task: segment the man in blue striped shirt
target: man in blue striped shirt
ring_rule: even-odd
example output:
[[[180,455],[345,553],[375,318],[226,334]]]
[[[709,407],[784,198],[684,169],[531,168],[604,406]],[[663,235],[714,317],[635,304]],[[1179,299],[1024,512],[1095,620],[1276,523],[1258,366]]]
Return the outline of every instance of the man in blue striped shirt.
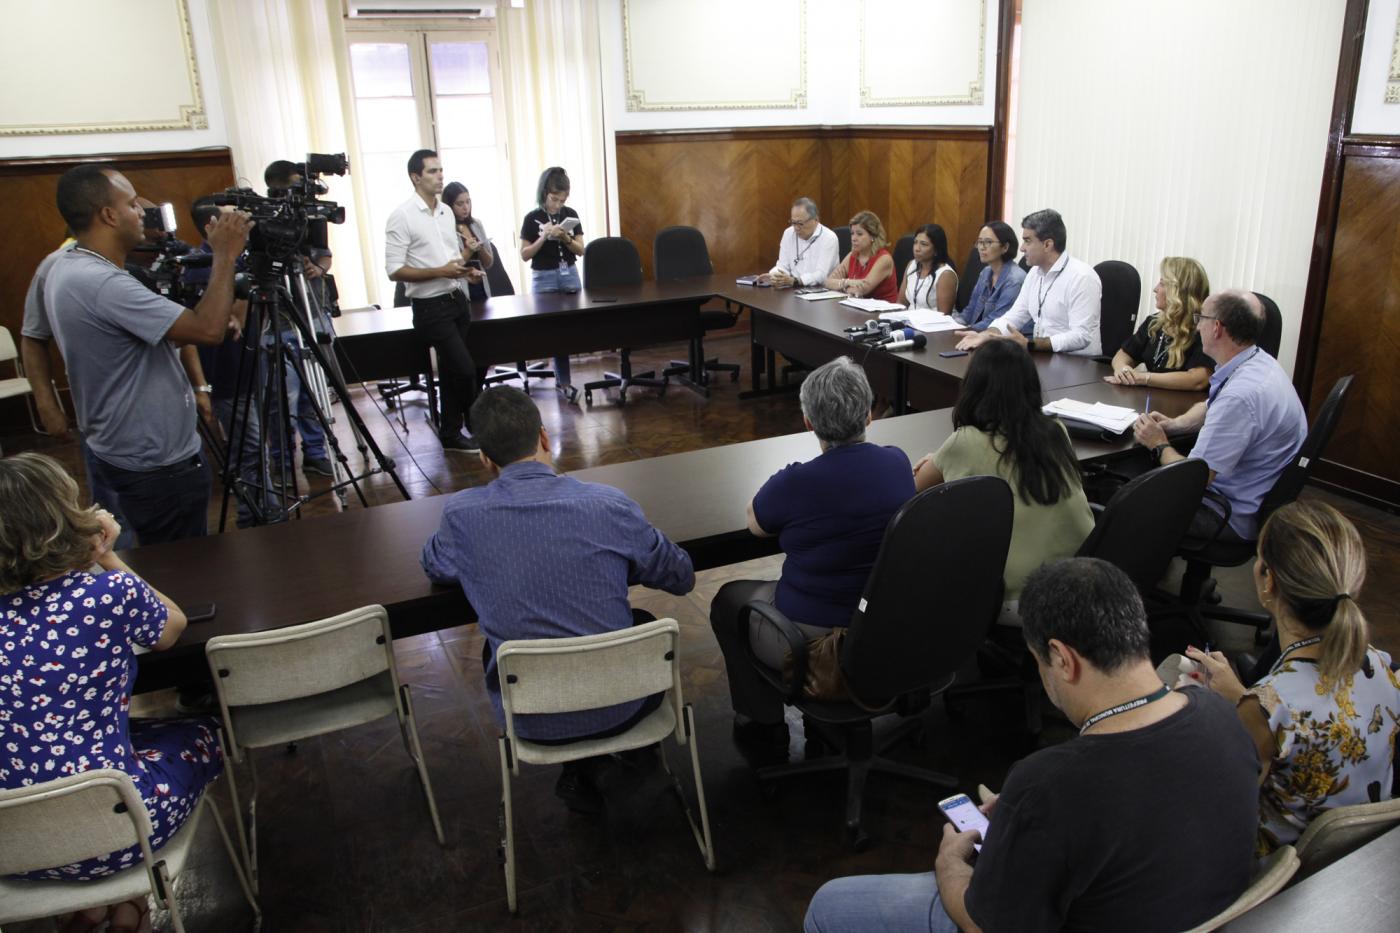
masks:
[[[471,421],[482,461],[495,477],[490,485],[459,491],[446,506],[439,531],[425,544],[421,563],[433,582],[460,584],[478,616],[487,644],[484,660],[487,687],[498,723],[504,723],[495,657],[499,645],[507,640],[573,637],[623,629],[651,618],[630,608],[627,588],[636,583],[682,595],[694,588],[694,570],[689,556],[650,524],[637,504],[617,489],[556,475],[552,464],[549,440],[533,401],[517,388],[497,387],[485,391],[472,406]],[[531,741],[557,743],[621,733],[659,706],[661,694],[642,700],[579,713],[515,716],[516,734]]]

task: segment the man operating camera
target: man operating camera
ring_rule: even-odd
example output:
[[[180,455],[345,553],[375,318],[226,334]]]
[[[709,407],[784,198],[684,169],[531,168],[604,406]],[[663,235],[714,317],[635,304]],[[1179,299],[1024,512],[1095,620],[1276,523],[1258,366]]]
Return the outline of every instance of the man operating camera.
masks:
[[[128,252],[144,240],[144,213],[132,184],[116,170],[89,162],[70,169],[59,179],[57,207],[78,241],[73,249],[57,257],[49,273],[46,293],[55,337],[67,367],[79,423],[94,456],[93,469],[118,498],[121,510],[144,546],[206,534],[210,476],[200,454],[195,399],[176,347],[186,344],[214,345],[222,341],[234,310],[233,274],[236,260],[243,249],[253,222],[247,215],[235,212],[219,216],[210,223],[207,236],[214,253],[208,290],[194,308],[187,308],[150,291],[121,267]]]

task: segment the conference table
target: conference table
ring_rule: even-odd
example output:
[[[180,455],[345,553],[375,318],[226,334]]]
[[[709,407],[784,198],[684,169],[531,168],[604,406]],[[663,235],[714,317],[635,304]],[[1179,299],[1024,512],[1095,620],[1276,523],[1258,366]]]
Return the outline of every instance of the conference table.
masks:
[[[191,624],[176,647],[162,654],[143,657],[138,690],[153,689],[173,683],[193,666],[202,666],[203,643],[217,635],[263,631],[322,618],[370,603],[386,606],[396,638],[468,623],[476,619],[460,588],[433,585],[418,564],[422,546],[438,527],[448,496],[434,496],[179,542],[131,549],[121,555],[135,570],[183,606],[212,602],[218,607],[213,620]],[[747,532],[746,505],[765,479],[784,465],[817,457],[821,449],[810,431],[572,472],[576,479],[615,486],[638,502],[651,522],[690,554],[698,571],[778,552],[776,538],[757,539]],[[912,461],[937,448],[952,432],[951,409],[942,409],[877,420],[869,427],[868,440],[902,448]],[[1107,384],[1100,381],[1045,393],[1046,402],[1059,398],[1140,407],[1144,390]],[[1104,461],[1127,454],[1134,447],[1130,439],[1073,441],[1080,462]],[[1199,393],[1158,391],[1153,394],[1153,407],[1174,416],[1201,398]]]

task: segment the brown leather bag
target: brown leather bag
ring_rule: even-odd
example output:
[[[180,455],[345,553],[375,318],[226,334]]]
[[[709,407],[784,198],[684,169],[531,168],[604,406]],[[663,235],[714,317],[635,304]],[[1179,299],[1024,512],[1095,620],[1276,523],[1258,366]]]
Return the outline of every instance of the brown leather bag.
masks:
[[[840,653],[848,628],[833,627],[826,635],[808,641],[808,662],[803,688],[803,696],[818,700],[843,701],[852,699],[839,663]],[[791,651],[787,651],[784,658],[783,671],[784,681],[790,683],[794,673],[794,665]]]

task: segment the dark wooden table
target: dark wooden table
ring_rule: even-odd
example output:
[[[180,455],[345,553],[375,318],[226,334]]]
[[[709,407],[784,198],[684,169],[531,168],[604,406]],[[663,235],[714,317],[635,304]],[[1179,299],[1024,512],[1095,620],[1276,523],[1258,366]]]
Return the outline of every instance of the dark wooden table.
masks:
[[[397,637],[473,622],[475,616],[459,588],[433,586],[418,564],[422,546],[436,530],[448,496],[435,496],[123,552],[131,567],[184,607],[213,601],[218,609],[214,619],[192,625],[172,652],[143,660],[141,690],[171,683],[171,669],[180,661],[202,664],[203,643],[216,635],[268,630],[329,616],[370,603],[386,605]],[[578,471],[573,477],[618,487],[639,503],[651,522],[690,553],[698,571],[777,552],[777,539],[756,539],[747,532],[746,505],[763,482],[784,465],[813,458],[820,452],[814,435],[806,432]],[[867,436],[873,442],[901,447],[912,461],[937,448],[952,431],[951,410],[945,409],[874,421]],[[1098,383],[1045,393],[1047,401],[1063,397],[1125,405],[1140,404],[1142,390]],[[1074,441],[1081,462],[1121,456],[1133,447],[1132,441]],[[1154,393],[1154,406],[1174,416],[1200,397],[1195,393]]]
[[[1283,930],[1304,933],[1328,930],[1343,930],[1347,933],[1394,933],[1400,926],[1400,829],[1393,829],[1384,835],[1275,896],[1224,928],[1232,933],[1278,933]]]

